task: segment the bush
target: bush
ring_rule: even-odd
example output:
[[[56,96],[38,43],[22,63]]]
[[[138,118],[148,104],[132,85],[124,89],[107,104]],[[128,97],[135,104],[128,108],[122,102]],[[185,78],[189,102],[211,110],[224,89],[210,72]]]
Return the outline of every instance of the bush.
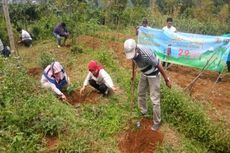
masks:
[[[83,48],[79,46],[75,45],[71,47],[71,53],[75,54],[82,53],[83,53]]]
[[[53,54],[51,54],[47,52],[43,51],[41,54],[38,62],[40,66],[44,69],[50,64],[55,61],[55,60],[52,55]]]
[[[180,131],[184,133],[187,137],[196,139],[197,140],[205,144],[209,150],[212,150],[216,152],[225,153],[230,152],[230,139],[229,135],[230,131],[225,129],[223,125],[215,125],[211,124],[211,122],[203,112],[205,111],[197,104],[195,104],[187,95],[182,92],[173,89],[169,91],[165,86],[163,89],[162,87],[162,95],[163,95],[161,103],[162,105],[163,114],[163,118],[168,122],[173,124]]]
[[[43,149],[42,138],[48,135],[54,135],[60,137],[67,135],[72,135],[76,130],[77,123],[74,109],[65,104],[61,102],[52,94],[47,93],[46,91],[40,90],[34,80],[29,77],[26,72],[24,68],[21,66],[19,61],[14,61],[13,59],[9,59],[5,61],[0,60],[1,73],[0,96],[1,107],[0,108],[0,152],[26,152],[30,153],[35,152],[39,152]]]

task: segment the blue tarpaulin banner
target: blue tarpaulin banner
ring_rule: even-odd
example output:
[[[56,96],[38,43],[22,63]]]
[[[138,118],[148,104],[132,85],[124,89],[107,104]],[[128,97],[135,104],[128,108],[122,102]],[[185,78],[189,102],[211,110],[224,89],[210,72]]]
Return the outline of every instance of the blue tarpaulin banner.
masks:
[[[160,29],[157,29],[140,27],[138,37],[138,43],[144,45],[149,48],[156,53],[159,58],[163,61],[182,65],[192,67],[200,68],[200,69],[204,68],[213,71],[222,72],[224,68],[229,57],[230,47],[230,38],[228,35],[218,36],[203,35],[199,34],[194,34],[178,32],[174,32],[164,31]]]

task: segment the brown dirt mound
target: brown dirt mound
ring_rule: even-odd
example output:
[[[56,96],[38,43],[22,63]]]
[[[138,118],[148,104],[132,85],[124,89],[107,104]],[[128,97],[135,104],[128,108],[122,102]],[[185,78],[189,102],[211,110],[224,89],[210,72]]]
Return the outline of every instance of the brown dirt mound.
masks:
[[[123,43],[119,42],[115,42],[111,41],[109,43],[108,41],[106,45],[113,50],[116,54],[117,58],[123,67],[127,68],[131,68],[131,60],[127,60],[124,53]],[[87,46],[88,47],[95,49],[101,48],[102,46],[102,39],[97,38],[89,36],[83,36],[85,35],[78,37],[77,41]],[[125,37],[124,35],[123,37]]]
[[[41,76],[42,72],[42,69],[39,67],[36,67],[28,69],[27,74],[37,79]]]
[[[227,73],[223,75],[223,79],[222,81],[217,83],[218,84],[214,84],[218,76],[218,72],[204,71],[203,73],[193,86],[191,92],[191,96],[196,99],[201,100],[210,101],[212,105],[216,108],[219,115],[222,116],[221,118],[216,115],[218,114],[211,112],[208,114],[215,120],[221,120],[222,117],[227,118],[225,119],[226,123],[230,125],[230,119],[226,119],[230,117],[230,87],[230,74],[228,73]],[[200,70],[200,69],[191,68],[178,65],[172,65],[167,72],[169,75],[172,81],[183,88],[184,88],[199,74]]]
[[[99,37],[105,39],[109,40],[113,40],[122,41],[122,42],[129,38],[131,38],[134,36],[123,34],[124,33],[114,32],[97,32],[97,35],[99,35]],[[134,32],[135,34],[135,29],[133,30]]]
[[[125,56],[124,51],[123,43],[117,42],[109,42],[107,46],[112,49],[113,49],[114,53],[116,53],[117,58],[119,61],[119,62],[123,67],[131,69],[132,65],[132,64],[131,60],[127,60]]]
[[[46,145],[48,150],[47,151],[47,152],[52,153],[56,153],[57,152],[56,149],[60,143],[60,139],[59,141],[58,137],[54,136],[46,136],[43,140]]]
[[[86,90],[85,90],[83,95],[80,95],[80,90],[78,89],[74,91],[70,94],[68,94],[70,95],[66,94],[67,98],[67,101],[71,104],[77,106],[78,104],[87,103],[91,103],[95,104],[99,102],[99,99],[102,95],[96,91],[90,88],[86,88]]]
[[[83,44],[88,47],[95,49],[97,49],[101,47],[102,45],[102,40],[100,40],[100,39],[89,36],[87,36],[81,35],[83,36],[79,36],[77,39],[77,41]]]
[[[157,146],[157,145],[162,143],[164,135],[158,130],[157,132],[151,130],[152,120],[151,120],[144,118],[142,119],[141,120],[141,127],[138,129],[133,128],[129,130],[128,130],[124,133],[122,135],[120,139],[119,144],[120,150],[124,153],[153,153]]]

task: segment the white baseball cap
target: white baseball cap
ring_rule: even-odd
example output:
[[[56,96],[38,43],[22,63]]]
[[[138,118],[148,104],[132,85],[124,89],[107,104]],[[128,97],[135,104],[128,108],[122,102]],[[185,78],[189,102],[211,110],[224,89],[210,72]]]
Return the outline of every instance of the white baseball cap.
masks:
[[[124,51],[126,55],[126,58],[129,59],[133,59],[135,56],[136,42],[134,39],[127,39],[124,43]]]
[[[52,64],[52,68],[54,73],[58,73],[62,71],[63,68],[62,65],[58,62],[57,61]]]

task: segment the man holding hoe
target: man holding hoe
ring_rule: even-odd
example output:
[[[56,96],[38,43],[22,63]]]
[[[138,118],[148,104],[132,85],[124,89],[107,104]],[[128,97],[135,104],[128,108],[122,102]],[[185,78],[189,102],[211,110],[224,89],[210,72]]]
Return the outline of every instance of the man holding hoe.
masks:
[[[160,112],[160,74],[162,75],[165,81],[166,85],[170,88],[171,88],[171,82],[164,71],[164,70],[159,60],[150,49],[143,46],[135,43],[137,42],[133,39],[127,39],[124,43],[124,50],[127,59],[131,59],[135,63],[142,73],[139,81],[138,90],[138,102],[139,108],[141,112],[141,115],[145,115],[147,112],[146,95],[148,91],[148,87],[150,91],[150,98],[152,102],[153,106],[153,126],[150,128],[154,131],[156,131],[159,129],[161,121]]]

